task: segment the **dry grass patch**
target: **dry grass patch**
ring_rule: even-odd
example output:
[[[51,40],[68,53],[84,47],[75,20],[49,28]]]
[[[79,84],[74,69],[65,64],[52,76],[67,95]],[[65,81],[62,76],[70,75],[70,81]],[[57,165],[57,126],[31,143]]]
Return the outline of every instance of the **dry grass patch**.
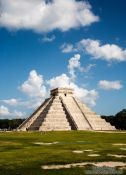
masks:
[[[98,163],[94,162],[82,162],[80,163],[74,163],[63,165],[44,165],[40,167],[43,169],[49,169],[47,170],[56,169],[63,169],[70,168],[79,167],[83,167],[87,165],[93,165],[99,167],[114,167],[112,168],[117,167],[124,167],[122,168],[126,167],[126,163],[122,162],[96,162]]]
[[[47,143],[43,142],[36,142],[33,144],[40,145],[51,145],[59,143],[60,142],[51,142]]]
[[[79,154],[85,152],[83,151],[79,150],[75,150],[71,152]]]
[[[126,146],[126,144],[124,143],[115,143],[112,145],[117,146]]]
[[[93,157],[97,157],[101,155],[99,154],[89,154],[88,156]]]
[[[126,155],[122,155],[112,154],[107,154],[107,156],[110,156],[120,158],[125,158],[126,156]]]

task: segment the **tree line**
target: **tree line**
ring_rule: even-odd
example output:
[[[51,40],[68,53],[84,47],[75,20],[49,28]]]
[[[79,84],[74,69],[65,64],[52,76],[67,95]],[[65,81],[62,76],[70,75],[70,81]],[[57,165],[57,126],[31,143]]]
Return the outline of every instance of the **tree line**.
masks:
[[[102,118],[103,118],[112,125],[116,127],[116,129],[122,130],[126,130],[126,109],[123,109],[123,110],[119,112],[115,115],[113,116],[114,115],[110,116],[102,116]]]
[[[0,129],[3,130],[12,130],[17,128],[25,119],[0,119]]]

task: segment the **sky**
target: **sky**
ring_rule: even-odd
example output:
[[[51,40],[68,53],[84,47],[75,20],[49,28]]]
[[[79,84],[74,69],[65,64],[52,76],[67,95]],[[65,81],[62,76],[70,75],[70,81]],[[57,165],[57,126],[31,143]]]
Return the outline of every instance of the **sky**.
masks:
[[[93,0],[28,0],[0,0],[0,83],[0,119],[5,118],[24,118],[29,116],[50,94],[50,89],[61,87],[69,87],[74,89],[74,95],[89,106],[96,112],[101,115],[114,115],[121,110],[125,108],[126,90],[126,21],[125,23],[126,15],[125,9],[126,5],[126,0],[113,0],[109,1]]]

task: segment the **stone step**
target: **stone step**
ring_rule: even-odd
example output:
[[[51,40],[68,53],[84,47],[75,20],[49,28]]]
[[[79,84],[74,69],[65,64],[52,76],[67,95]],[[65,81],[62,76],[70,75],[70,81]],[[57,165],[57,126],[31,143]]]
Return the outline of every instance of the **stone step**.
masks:
[[[91,111],[85,111],[84,114],[87,115],[96,115],[96,113]]]
[[[69,111],[73,112],[71,113],[76,113],[81,114],[80,110],[78,109],[74,109],[71,107],[70,109],[68,106]]]
[[[88,106],[83,105],[82,103],[78,103],[78,105],[84,109],[91,110]]]
[[[85,117],[90,121],[94,121],[92,122],[97,121],[104,121],[104,120],[100,118],[95,116],[96,115],[92,116],[94,115],[90,116],[85,115]]]
[[[65,112],[62,107],[62,109],[57,108],[59,109],[54,109],[50,108],[52,109],[46,110],[41,114],[49,114],[47,113],[51,114],[52,113],[53,114],[58,113],[61,114],[59,113],[63,114],[65,113]]]
[[[52,106],[62,106],[61,102],[53,102]]]
[[[45,118],[44,122],[45,121],[67,121],[67,119],[68,118],[64,117],[59,118],[61,117],[54,118],[50,117],[50,119],[49,117]]]
[[[61,126],[62,125],[43,125],[38,129],[43,128],[51,128],[49,129],[53,128],[51,129],[58,128],[60,129],[61,128],[72,128],[68,125],[63,126],[65,125]]]
[[[58,117],[50,118],[52,117],[49,118],[50,117],[45,118],[46,121],[46,119],[52,121],[57,121],[62,120],[66,121],[66,118],[64,117]],[[65,118],[65,119],[64,120],[64,118]]]
[[[61,109],[57,108],[59,109],[53,109],[51,108],[47,111],[45,112],[50,113],[57,113],[55,112],[60,113],[61,113],[65,112],[62,107]]]
[[[59,107],[63,105],[60,103],[52,103],[51,107],[56,106],[54,107]]]
[[[48,112],[46,113],[51,114],[57,114],[55,113],[61,114],[65,114],[65,111],[63,110],[57,110],[59,111],[55,110],[48,110]]]
[[[66,117],[65,113],[57,113],[55,114],[47,113],[46,117],[50,117],[52,118],[55,117],[53,118],[58,117]]]
[[[64,131],[71,130],[71,128],[70,127],[64,128],[48,128],[44,127],[46,128],[40,128],[39,131],[54,131],[52,130],[59,131]]]
[[[63,107],[61,106],[51,106],[50,109],[55,110],[63,110]]]
[[[51,114],[47,114],[45,119],[52,120],[64,120],[65,119],[66,120],[67,119],[65,114],[58,114],[60,115],[56,114],[52,115]]]
[[[66,119],[57,119],[51,120],[46,118],[43,122],[46,123],[60,123],[62,125],[64,123],[68,123],[68,120]]]
[[[94,125],[92,126],[94,130],[112,130],[115,129],[111,126],[112,127],[108,126],[102,126]]]
[[[94,114],[86,114],[85,112],[85,116],[86,116],[90,118],[92,118],[90,117],[94,118],[92,117],[101,118],[100,115]]]
[[[102,125],[106,126],[110,126],[110,124],[103,121],[88,121],[94,125],[101,125],[102,127]]]
[[[49,125],[42,125],[41,128],[45,128],[43,127],[50,128],[69,128],[71,126],[67,125],[53,125],[47,124]]]
[[[53,102],[54,103],[61,103],[61,100],[57,98],[58,99],[54,99]]]
[[[57,128],[47,127],[43,127],[38,129],[40,130],[38,131],[55,131],[53,130],[58,131],[71,130],[71,128],[69,127],[60,128],[56,127]]]
[[[48,121],[42,123],[44,124],[41,125],[46,126],[63,126],[61,127],[65,126],[69,126],[69,123],[67,122],[61,122],[63,123],[59,122],[46,122]]]
[[[88,121],[92,123],[98,123],[99,125],[99,123],[102,124],[107,123],[104,121],[100,120],[96,119],[98,120],[90,120],[92,121],[88,120]]]

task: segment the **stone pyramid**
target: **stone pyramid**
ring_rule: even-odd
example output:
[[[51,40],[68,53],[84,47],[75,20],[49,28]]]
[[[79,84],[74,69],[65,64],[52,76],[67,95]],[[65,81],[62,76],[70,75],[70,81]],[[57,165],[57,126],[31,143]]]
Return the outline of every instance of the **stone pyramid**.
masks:
[[[19,126],[18,130],[24,131],[28,130],[35,131],[39,131],[68,130],[115,130],[115,127],[110,125],[110,123],[108,123],[98,115],[94,112],[93,113],[89,107],[88,107],[73,96],[73,90],[69,88],[57,88],[52,90],[51,91],[51,97],[45,100],[37,110]]]

